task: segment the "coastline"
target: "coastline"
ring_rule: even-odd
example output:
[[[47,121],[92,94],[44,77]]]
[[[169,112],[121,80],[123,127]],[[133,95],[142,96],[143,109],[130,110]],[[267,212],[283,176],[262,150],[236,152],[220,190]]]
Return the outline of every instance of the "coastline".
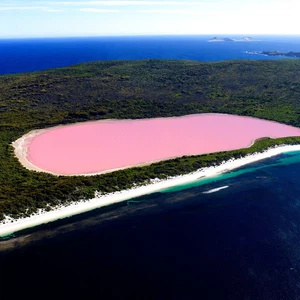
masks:
[[[268,149],[264,152],[251,154],[239,159],[231,159],[218,166],[213,166],[200,169],[192,173],[169,178],[164,180],[152,179],[150,184],[132,188],[130,189],[102,195],[95,193],[95,198],[73,203],[66,206],[61,206],[47,212],[41,210],[38,214],[33,215],[29,217],[18,219],[13,219],[7,216],[4,221],[0,222],[0,237],[8,236],[18,231],[72,216],[98,208],[127,200],[155,192],[178,185],[184,184],[203,179],[201,178],[213,177],[218,175],[257,161],[272,157],[285,152],[300,151],[300,145],[284,145]]]

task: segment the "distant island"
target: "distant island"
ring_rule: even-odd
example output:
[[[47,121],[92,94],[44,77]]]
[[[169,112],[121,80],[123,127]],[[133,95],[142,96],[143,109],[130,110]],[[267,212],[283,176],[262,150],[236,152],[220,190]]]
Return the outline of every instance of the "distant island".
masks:
[[[207,42],[236,42],[247,41],[245,42],[250,41],[255,41],[255,39],[251,37],[247,37],[249,36],[245,37],[244,37],[240,39],[236,39],[228,38],[229,37],[222,38],[214,37]]]
[[[230,38],[221,38],[215,37],[211,39],[210,38],[209,42],[233,42],[234,40]]]
[[[271,51],[247,51],[248,54],[257,54],[269,56],[280,56],[289,57],[300,58],[300,52],[295,52],[291,51],[289,52]]]

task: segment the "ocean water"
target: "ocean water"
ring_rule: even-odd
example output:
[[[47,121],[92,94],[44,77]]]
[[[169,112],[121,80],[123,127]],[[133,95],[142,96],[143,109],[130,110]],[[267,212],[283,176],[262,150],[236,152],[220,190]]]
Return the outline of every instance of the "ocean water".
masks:
[[[45,226],[37,230],[31,230],[22,234],[17,238],[0,244],[1,248],[13,244],[13,249],[0,252],[0,279],[1,295],[8,296],[14,288],[14,296],[22,296],[25,290],[29,293],[43,293],[47,291],[46,297],[53,298],[58,293],[69,297],[96,297],[100,299],[272,299],[300,299],[300,152],[292,152],[249,165],[226,174],[134,199],[116,206],[112,209],[99,210],[74,218]]]
[[[33,297],[47,299],[65,298],[130,299],[238,299],[288,300],[300,299],[300,152],[291,152],[245,166],[232,172],[169,189],[127,201],[111,207],[99,209],[88,213],[19,233],[12,239],[0,242],[0,299]],[[259,42],[210,45],[203,42],[208,47],[219,47],[216,53],[224,55],[222,59],[240,58],[243,49],[251,46],[255,50],[266,50]],[[300,41],[291,37],[267,37],[265,43],[282,51],[300,51]],[[201,53],[201,47],[193,51],[186,45],[173,40],[173,46],[190,55],[209,56],[209,51]],[[23,56],[24,65],[16,63],[6,68],[8,73],[23,71],[31,66]],[[35,50],[36,55],[49,55],[51,47],[58,47],[48,41],[49,45]],[[42,69],[51,66],[51,61],[41,59],[34,67]],[[119,46],[114,49],[124,55],[130,51]],[[147,48],[159,49],[159,42],[151,44],[149,40]],[[29,52],[28,60],[35,61],[33,53]],[[9,60],[14,61],[16,56],[12,50]],[[60,63],[70,64],[61,58],[65,55],[62,50]],[[22,43],[22,41],[7,41],[7,43]],[[144,58],[138,55],[126,59]],[[75,53],[74,48],[70,47],[70,53]],[[135,43],[144,44],[136,38]],[[38,41],[24,41],[30,44]],[[189,37],[191,43],[197,43]],[[5,68],[1,61],[0,68]],[[220,60],[216,56],[212,60]],[[163,56],[163,51],[157,51]]]
[[[291,51],[300,52],[300,36],[252,36],[259,41],[247,42],[218,42],[210,43],[206,42],[213,36],[205,36],[175,36],[143,37],[139,36],[125,37],[101,37],[79,38],[15,39],[0,39],[0,74],[5,74],[34,71],[66,66],[83,62],[99,60],[127,60],[152,58],[165,59],[182,59],[204,61],[215,61],[235,59],[253,59],[257,60],[266,59],[282,59],[279,57],[269,57],[261,55],[255,55],[247,54],[246,51],[265,51],[274,50],[286,52]],[[239,38],[242,36],[230,36],[234,38]]]

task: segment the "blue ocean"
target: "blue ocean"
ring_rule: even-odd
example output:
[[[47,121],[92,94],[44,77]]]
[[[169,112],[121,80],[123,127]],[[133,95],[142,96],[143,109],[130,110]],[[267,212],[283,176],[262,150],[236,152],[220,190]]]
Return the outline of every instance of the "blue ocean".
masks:
[[[100,299],[236,299],[288,300],[300,299],[300,152],[291,152],[251,164],[219,176],[172,188],[70,218],[21,232],[14,239],[0,242],[0,299],[34,297],[45,299],[67,298]],[[300,51],[300,38],[291,36],[276,36],[260,37],[258,42],[208,43],[209,36],[189,36],[185,37],[145,37],[9,40],[0,40],[0,73],[5,74],[46,69],[95,60],[160,58],[173,59],[189,59],[203,61],[215,61],[233,59],[282,59],[248,54],[247,51]]]
[[[102,37],[80,38],[14,39],[0,39],[0,74],[5,74],[34,71],[66,66],[90,61],[101,60],[136,60],[152,58],[163,59],[197,60],[200,61],[216,61],[238,59],[253,59],[257,60],[268,59],[282,59],[279,57],[270,57],[259,55],[247,54],[247,51],[271,51],[275,50],[285,52],[293,51],[300,52],[300,36],[252,36],[255,40],[251,42],[206,42],[214,36],[155,36],[151,37],[134,36],[130,37]],[[238,39],[242,36],[231,36],[229,37]]]

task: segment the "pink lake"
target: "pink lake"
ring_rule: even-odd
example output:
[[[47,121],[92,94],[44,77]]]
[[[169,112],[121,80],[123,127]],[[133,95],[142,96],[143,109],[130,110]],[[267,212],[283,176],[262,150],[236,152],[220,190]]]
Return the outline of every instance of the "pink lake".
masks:
[[[300,135],[300,129],[274,122],[247,117],[217,114],[204,114],[180,117],[137,120],[123,120],[80,123],[50,129],[28,141],[27,158],[30,162],[39,168],[53,173],[69,175],[76,174],[89,174],[102,172],[176,157],[237,149],[249,146],[255,139],[263,137],[270,137],[274,138]]]

